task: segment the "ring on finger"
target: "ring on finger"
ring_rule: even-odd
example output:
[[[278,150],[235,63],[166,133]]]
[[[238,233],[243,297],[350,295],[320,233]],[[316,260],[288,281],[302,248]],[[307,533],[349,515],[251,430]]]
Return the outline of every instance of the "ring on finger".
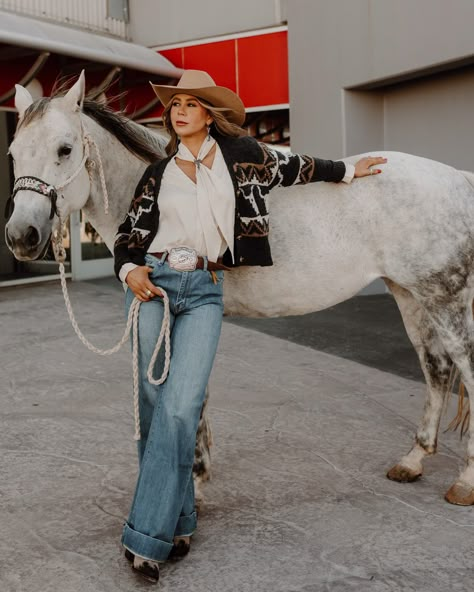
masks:
[[[149,298],[150,297],[152,296],[152,292],[148,289],[146,290],[146,294]]]

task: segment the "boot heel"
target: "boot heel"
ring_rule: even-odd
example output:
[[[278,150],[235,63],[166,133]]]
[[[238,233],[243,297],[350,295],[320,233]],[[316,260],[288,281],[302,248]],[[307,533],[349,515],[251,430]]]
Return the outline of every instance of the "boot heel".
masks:
[[[159,563],[130,553],[133,558],[132,568],[144,578],[149,581],[156,584],[159,580]]]

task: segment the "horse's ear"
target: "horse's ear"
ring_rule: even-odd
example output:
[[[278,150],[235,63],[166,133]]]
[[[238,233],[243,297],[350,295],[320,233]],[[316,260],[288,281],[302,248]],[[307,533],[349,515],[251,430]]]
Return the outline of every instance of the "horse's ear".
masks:
[[[20,119],[28,107],[33,103],[33,99],[29,91],[24,87],[18,84],[15,84],[16,91],[15,98],[15,107],[19,114]]]
[[[85,74],[83,69],[76,83],[72,86],[64,97],[65,102],[71,109],[75,111],[82,110],[85,94]]]

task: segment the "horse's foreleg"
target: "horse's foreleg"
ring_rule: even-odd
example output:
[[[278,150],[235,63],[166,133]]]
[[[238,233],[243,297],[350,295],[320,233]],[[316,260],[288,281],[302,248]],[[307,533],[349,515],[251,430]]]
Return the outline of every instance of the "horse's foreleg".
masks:
[[[207,387],[204,403],[201,411],[201,415],[196,438],[195,457],[193,467],[193,473],[195,493],[195,503],[197,511],[199,511],[203,502],[202,483],[210,479],[211,461],[210,452],[210,448],[213,442],[210,422],[207,415],[207,408],[209,396],[209,387]]]
[[[428,301],[427,308],[445,347],[461,373],[461,378],[468,391],[471,403],[474,392],[474,323],[472,311],[472,293],[463,293],[451,297],[451,301],[438,299],[433,302]],[[474,425],[473,412],[470,417],[466,464],[458,478],[448,491],[445,497],[448,502],[460,505],[474,505]]]
[[[390,280],[385,280],[395,298],[401,313],[407,333],[418,355],[427,385],[426,399],[422,419],[416,434],[415,442],[409,453],[401,458],[399,462],[388,471],[387,477],[398,482],[411,482],[416,480],[422,475],[424,458],[436,452],[438,434],[444,399],[448,389],[449,379],[453,364],[444,347],[437,333],[433,324],[426,313],[410,292]]]

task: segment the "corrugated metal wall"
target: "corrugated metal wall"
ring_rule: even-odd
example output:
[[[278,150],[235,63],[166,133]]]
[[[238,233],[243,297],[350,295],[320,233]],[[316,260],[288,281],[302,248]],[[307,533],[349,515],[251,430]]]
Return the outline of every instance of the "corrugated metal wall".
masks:
[[[122,0],[66,0],[0,0],[0,9],[15,13],[56,22],[97,32],[110,34],[128,40],[128,0]],[[109,15],[116,17],[123,13],[123,18],[113,18]]]

